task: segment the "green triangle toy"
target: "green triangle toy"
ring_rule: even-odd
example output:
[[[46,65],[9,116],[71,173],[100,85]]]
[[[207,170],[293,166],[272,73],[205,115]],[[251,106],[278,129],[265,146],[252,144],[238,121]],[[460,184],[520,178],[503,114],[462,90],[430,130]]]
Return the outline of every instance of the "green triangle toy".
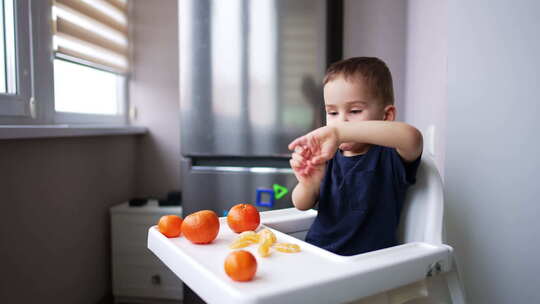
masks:
[[[280,199],[286,195],[289,192],[287,188],[278,184],[273,184],[273,188],[275,196],[276,199]]]

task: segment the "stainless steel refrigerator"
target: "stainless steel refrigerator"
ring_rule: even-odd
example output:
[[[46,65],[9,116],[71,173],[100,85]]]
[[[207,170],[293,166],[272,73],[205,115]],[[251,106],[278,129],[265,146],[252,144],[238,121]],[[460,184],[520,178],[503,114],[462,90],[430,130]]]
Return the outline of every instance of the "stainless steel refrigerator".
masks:
[[[324,124],[322,85],[323,76],[328,63],[341,58],[342,2],[322,0],[180,0],[179,6],[181,145],[182,160],[181,171],[184,215],[203,209],[212,209],[222,216],[235,204],[243,202],[254,204],[260,211],[291,207],[291,192],[297,182],[289,165],[290,153],[286,147],[290,141]]]
[[[243,202],[254,204],[261,211],[292,206],[290,194],[297,182],[289,165],[288,143],[296,137],[324,124],[322,88],[322,79],[328,63],[341,59],[342,39],[342,0],[179,0],[180,105],[181,115],[181,175],[184,215],[203,209],[212,209],[221,217],[235,204]],[[184,289],[184,303],[204,303],[187,285]]]

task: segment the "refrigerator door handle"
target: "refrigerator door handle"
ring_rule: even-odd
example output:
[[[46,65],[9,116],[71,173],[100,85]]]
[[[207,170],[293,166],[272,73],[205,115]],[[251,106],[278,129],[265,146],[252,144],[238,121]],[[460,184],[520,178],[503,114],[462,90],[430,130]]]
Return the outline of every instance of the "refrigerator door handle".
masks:
[[[294,174],[293,170],[289,168],[283,168],[261,167],[250,167],[228,166],[192,166],[191,169],[192,171],[217,172],[238,172],[261,173],[268,173],[275,174],[273,173]]]

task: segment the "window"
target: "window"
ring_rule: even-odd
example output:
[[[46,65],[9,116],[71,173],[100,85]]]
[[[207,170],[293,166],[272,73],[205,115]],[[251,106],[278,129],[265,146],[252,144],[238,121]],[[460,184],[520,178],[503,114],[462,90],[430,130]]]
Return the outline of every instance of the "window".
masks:
[[[17,74],[15,70],[15,24],[15,13],[13,5],[14,5],[13,1],[6,1],[0,0],[0,5],[2,12],[0,15],[0,37],[3,37],[0,40],[0,66],[2,70],[0,74],[0,93],[6,94],[7,93],[16,93],[16,80],[15,78]]]
[[[127,108],[126,94],[129,68],[128,54],[129,49],[127,23],[127,0],[64,0],[42,1],[18,0],[0,0],[0,122],[20,124],[92,124],[96,123],[115,124],[125,124]]]
[[[5,115],[18,116],[26,116],[31,114],[29,106],[31,99],[30,42],[30,38],[27,34],[29,31],[29,20],[28,16],[29,8],[29,1],[5,0],[0,0],[0,113]]]
[[[117,115],[122,112],[121,105],[122,96],[120,93],[123,88],[123,77],[113,73],[101,70],[59,59],[54,59],[55,112],[62,112],[111,115]],[[85,95],[80,93],[85,91]]]
[[[128,60],[127,15],[127,1],[113,0],[104,1],[90,0],[54,0],[52,8],[52,14],[54,26],[53,41],[53,47],[55,55],[54,66],[54,77],[55,109],[57,121],[66,122],[87,122],[87,120],[112,122],[123,118],[125,100],[126,76],[129,67]]]

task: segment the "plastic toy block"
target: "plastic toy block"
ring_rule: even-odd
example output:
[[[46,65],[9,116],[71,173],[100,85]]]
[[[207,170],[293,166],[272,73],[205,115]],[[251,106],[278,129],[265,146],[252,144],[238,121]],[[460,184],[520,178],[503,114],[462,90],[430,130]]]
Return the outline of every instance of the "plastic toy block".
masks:
[[[256,205],[258,206],[269,207],[273,207],[274,203],[274,197],[275,195],[273,190],[269,189],[263,189],[259,188],[256,192]],[[262,201],[263,197],[263,194],[268,194],[269,200],[270,201]]]
[[[287,188],[278,184],[273,184],[273,189],[275,194],[275,198],[277,199],[281,199],[282,198],[289,192]]]

